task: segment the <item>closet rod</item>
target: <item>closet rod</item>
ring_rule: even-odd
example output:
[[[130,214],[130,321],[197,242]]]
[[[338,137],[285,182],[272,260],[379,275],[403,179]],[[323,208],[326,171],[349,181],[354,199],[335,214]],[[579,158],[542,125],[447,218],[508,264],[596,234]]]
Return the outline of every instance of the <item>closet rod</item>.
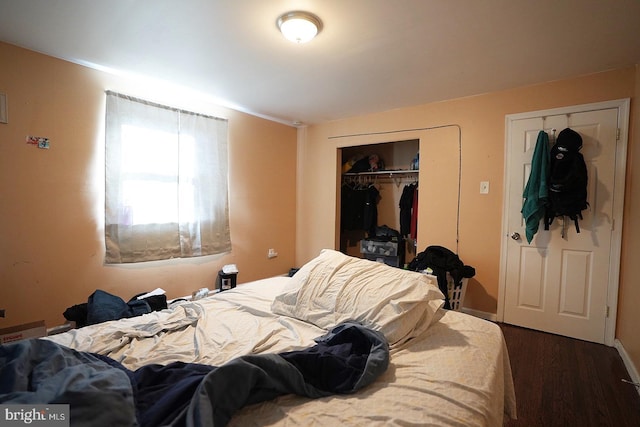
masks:
[[[381,170],[375,171],[353,172],[349,172],[343,173],[343,176],[374,175],[380,176],[387,175],[390,177],[394,175],[415,175],[420,171],[413,169],[415,170]]]
[[[365,179],[365,182],[377,182],[379,178],[382,181],[392,180],[398,188],[401,185],[402,181],[409,178],[414,182],[418,182],[418,170],[384,170],[380,171],[371,171],[367,172],[345,173],[342,174],[342,182],[347,183],[357,181],[361,179]]]
[[[458,156],[459,168],[458,172],[457,207],[456,230],[456,254],[459,254],[460,215],[461,185],[462,154],[461,153],[462,135],[461,126],[458,124],[447,124],[445,125],[441,125],[429,127],[405,129],[388,131],[384,131],[341,135],[329,136],[328,139],[337,139],[354,137],[369,136],[383,135],[401,133],[405,132],[434,130],[451,127],[457,128],[458,132]]]

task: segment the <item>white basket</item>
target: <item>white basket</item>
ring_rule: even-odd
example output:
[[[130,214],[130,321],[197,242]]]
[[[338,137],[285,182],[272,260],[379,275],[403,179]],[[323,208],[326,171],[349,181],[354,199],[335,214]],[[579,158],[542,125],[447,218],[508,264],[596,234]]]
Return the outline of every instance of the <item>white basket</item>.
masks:
[[[462,278],[461,283],[458,287],[456,287],[453,280],[447,272],[448,290],[450,306],[452,310],[459,311],[462,309],[467,286],[468,278]]]
[[[450,305],[450,309],[456,311],[461,311],[463,304],[467,286],[468,278],[462,278],[460,286],[456,287],[454,283],[453,279],[447,271],[448,294]],[[429,277],[434,285],[438,286],[437,278],[435,275],[424,273],[425,275]]]

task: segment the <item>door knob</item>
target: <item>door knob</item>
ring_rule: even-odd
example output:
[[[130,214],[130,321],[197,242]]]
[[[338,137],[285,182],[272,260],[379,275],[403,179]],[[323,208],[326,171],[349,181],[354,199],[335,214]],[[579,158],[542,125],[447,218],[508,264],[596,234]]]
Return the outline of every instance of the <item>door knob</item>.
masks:
[[[512,239],[518,241],[520,238],[521,237],[519,233],[517,232],[513,232],[510,236]]]

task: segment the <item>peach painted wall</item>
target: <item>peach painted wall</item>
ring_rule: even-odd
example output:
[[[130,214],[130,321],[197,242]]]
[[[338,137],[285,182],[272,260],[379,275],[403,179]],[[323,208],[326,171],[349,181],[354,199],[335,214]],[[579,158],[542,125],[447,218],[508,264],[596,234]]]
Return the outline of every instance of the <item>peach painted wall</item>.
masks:
[[[577,78],[384,112],[312,126],[299,131],[299,139],[297,264],[301,264],[317,255],[321,248],[337,246],[335,212],[339,210],[335,185],[337,174],[335,157],[337,148],[346,142],[333,136],[395,131],[458,124],[462,131],[462,171],[459,255],[464,262],[476,268],[476,276],[470,282],[465,301],[465,307],[488,313],[496,313],[497,306],[500,260],[502,208],[504,179],[505,115],[624,98],[632,98],[632,128],[636,129],[629,139],[629,164],[640,162],[633,141],[640,141],[638,109],[635,105],[639,95],[636,84],[640,79],[635,67],[631,67]],[[640,225],[630,225],[630,218],[640,218],[640,205],[633,201],[632,188],[638,188],[638,178],[629,172],[625,210],[625,226],[631,229],[625,236],[623,257],[624,267],[620,286],[621,296],[618,331],[624,345],[629,347],[636,365],[640,367],[640,339],[631,332],[640,321],[637,308],[640,301],[636,279],[639,275],[637,263]],[[454,227],[450,224],[425,225],[423,215],[436,203],[449,207],[451,200],[438,197],[423,198],[430,181],[441,187],[442,179],[423,179],[423,148],[421,144],[421,162],[418,243],[419,251],[430,245],[449,241],[445,246],[455,250]],[[428,131],[399,133],[400,139],[415,137],[445,141],[456,140],[451,128]],[[390,140],[388,136],[350,137],[347,142],[355,145],[376,142],[382,138]],[[490,194],[479,195],[480,181],[490,181]]]
[[[170,298],[189,294],[201,287],[214,288],[217,272],[224,264],[236,263],[240,271],[238,278],[240,283],[285,273],[294,265],[295,249],[296,129],[291,127],[218,106],[212,101],[183,88],[165,87],[161,83],[146,86],[139,80],[98,71],[6,44],[0,43],[0,91],[7,94],[9,123],[0,125],[0,309],[6,309],[6,318],[0,318],[0,328],[41,319],[50,327],[64,323],[62,314],[67,307],[84,302],[95,289],[102,289],[128,300],[133,295],[159,287],[165,289]],[[104,201],[104,93],[106,88],[177,107],[229,119],[230,204],[232,251],[224,255],[127,265],[104,265],[103,211]],[[39,149],[25,143],[25,135],[50,137],[50,150]],[[268,248],[274,248],[280,254],[276,259],[267,259]]]
[[[630,359],[634,362],[636,369],[640,369],[640,334],[637,329],[640,324],[640,265],[639,261],[640,244],[640,145],[640,110],[637,103],[640,98],[640,64],[636,68],[636,77],[635,94],[632,104],[632,111],[630,119],[630,138],[637,143],[628,146],[628,157],[625,205],[625,215],[623,227],[622,257],[621,270],[621,284],[619,294],[617,325],[616,336],[623,345]],[[636,376],[636,380],[640,377]]]

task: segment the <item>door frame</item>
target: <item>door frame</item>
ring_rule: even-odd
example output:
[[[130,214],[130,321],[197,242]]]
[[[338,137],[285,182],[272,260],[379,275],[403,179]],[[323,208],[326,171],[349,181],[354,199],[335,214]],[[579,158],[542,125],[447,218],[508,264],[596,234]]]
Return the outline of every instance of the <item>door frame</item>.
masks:
[[[511,123],[518,120],[536,118],[543,118],[549,116],[618,108],[618,121],[619,137],[616,144],[616,163],[614,179],[613,200],[613,219],[610,254],[609,275],[609,285],[607,291],[607,297],[608,315],[605,319],[605,345],[614,346],[616,324],[619,283],[624,203],[630,104],[630,98],[586,104],[543,110],[505,115],[505,145],[503,203],[501,242],[500,269],[497,308],[497,320],[501,323],[504,319],[506,284],[506,271],[508,249],[507,240],[509,234],[508,225],[508,216],[510,176],[510,166],[509,161],[511,133]]]

